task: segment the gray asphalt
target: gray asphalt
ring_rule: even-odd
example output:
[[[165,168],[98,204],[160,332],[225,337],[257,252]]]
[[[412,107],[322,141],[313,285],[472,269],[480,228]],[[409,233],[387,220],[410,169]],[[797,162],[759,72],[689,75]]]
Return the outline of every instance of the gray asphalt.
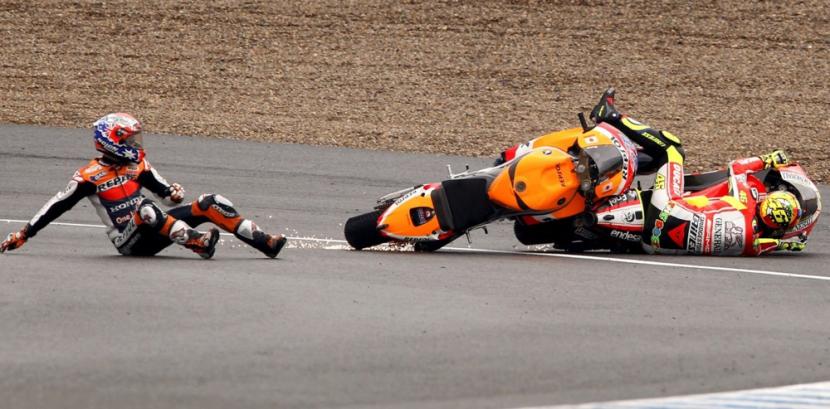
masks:
[[[682,267],[665,267],[527,255],[447,251],[427,255],[396,251],[346,251],[340,243],[296,241],[276,260],[268,260],[232,239],[224,240],[213,260],[203,261],[185,249],[171,248],[151,260],[119,257],[100,228],[51,225],[18,251],[0,255],[0,408],[191,408],[260,407],[507,408],[688,394],[830,380],[830,281]],[[342,224],[348,216],[370,209],[375,197],[413,184],[443,179],[446,164],[484,166],[481,159],[244,142],[149,134],[145,139],[151,161],[168,180],[184,184],[190,199],[203,192],[220,192],[265,229],[305,237],[342,239]],[[88,130],[0,125],[0,219],[26,220],[94,154]],[[630,256],[636,259],[830,276],[830,232],[825,214],[806,252],[754,259],[736,258]],[[493,225],[489,235],[474,233],[472,249],[514,250],[509,224]],[[84,201],[58,221],[82,224],[100,223],[89,204]],[[0,234],[20,228],[21,223],[0,223]]]

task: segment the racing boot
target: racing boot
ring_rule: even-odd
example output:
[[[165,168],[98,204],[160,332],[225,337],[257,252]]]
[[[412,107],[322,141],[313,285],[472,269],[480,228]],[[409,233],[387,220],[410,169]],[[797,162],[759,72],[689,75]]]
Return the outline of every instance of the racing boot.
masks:
[[[593,109],[590,116],[596,123],[608,123],[621,131],[630,139],[642,147],[644,152],[654,159],[649,163],[647,168],[642,168],[639,172],[648,173],[655,171],[666,162],[666,150],[674,146],[685,160],[685,154],[680,139],[672,133],[655,129],[619,112],[615,105],[615,91],[614,87],[609,87],[602,95],[599,102]]]
[[[253,231],[253,240],[248,240],[244,238],[239,238],[241,239],[260,251],[268,257],[271,258],[275,258],[287,242],[287,238],[283,234],[272,235],[259,231]]]
[[[258,250],[270,258],[275,258],[287,242],[287,238],[281,234],[274,235],[268,234],[258,228],[255,223],[246,219],[241,223],[234,233],[235,237]]]
[[[215,254],[215,247],[220,237],[220,231],[216,228],[211,228],[207,233],[201,233],[193,229],[188,229],[186,233],[187,238],[183,245],[190,249],[204,259],[209,259]]]
[[[597,123],[607,122],[608,123],[615,126],[620,120],[622,115],[619,112],[614,105],[615,101],[615,90],[613,87],[609,87],[602,95],[598,103],[592,110],[589,117]]]

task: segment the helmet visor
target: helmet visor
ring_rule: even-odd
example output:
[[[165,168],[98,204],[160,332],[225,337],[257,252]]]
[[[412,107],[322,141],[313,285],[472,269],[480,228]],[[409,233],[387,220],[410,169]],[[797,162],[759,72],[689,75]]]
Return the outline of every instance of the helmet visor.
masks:
[[[134,133],[127,138],[123,139],[122,144],[138,149],[143,149],[143,137],[140,130],[139,132]]]

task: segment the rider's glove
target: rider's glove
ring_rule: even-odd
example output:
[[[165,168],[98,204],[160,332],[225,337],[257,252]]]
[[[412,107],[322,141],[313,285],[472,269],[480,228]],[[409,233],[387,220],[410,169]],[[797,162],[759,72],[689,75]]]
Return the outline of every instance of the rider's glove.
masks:
[[[777,250],[794,251],[803,251],[806,247],[806,243],[800,242],[779,241],[778,245]]]
[[[0,253],[3,253],[8,250],[14,250],[24,245],[28,238],[26,229],[25,227],[17,232],[9,234],[6,240],[0,243]]]
[[[778,168],[789,164],[789,159],[786,153],[782,150],[776,150],[768,154],[762,155],[760,157],[764,164],[765,169],[773,168]]]
[[[181,185],[177,183],[173,183],[169,188],[169,199],[173,202],[178,204],[182,202],[184,198],[185,191]]]

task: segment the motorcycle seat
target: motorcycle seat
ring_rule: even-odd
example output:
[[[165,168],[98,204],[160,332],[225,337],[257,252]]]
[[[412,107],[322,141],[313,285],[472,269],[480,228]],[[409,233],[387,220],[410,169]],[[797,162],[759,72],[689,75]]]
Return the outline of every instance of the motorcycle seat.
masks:
[[[469,228],[484,222],[493,216],[496,211],[490,202],[487,193],[487,178],[473,178],[453,179],[442,182],[442,188],[433,190],[431,196],[439,223],[442,230],[447,231],[463,232]]]

